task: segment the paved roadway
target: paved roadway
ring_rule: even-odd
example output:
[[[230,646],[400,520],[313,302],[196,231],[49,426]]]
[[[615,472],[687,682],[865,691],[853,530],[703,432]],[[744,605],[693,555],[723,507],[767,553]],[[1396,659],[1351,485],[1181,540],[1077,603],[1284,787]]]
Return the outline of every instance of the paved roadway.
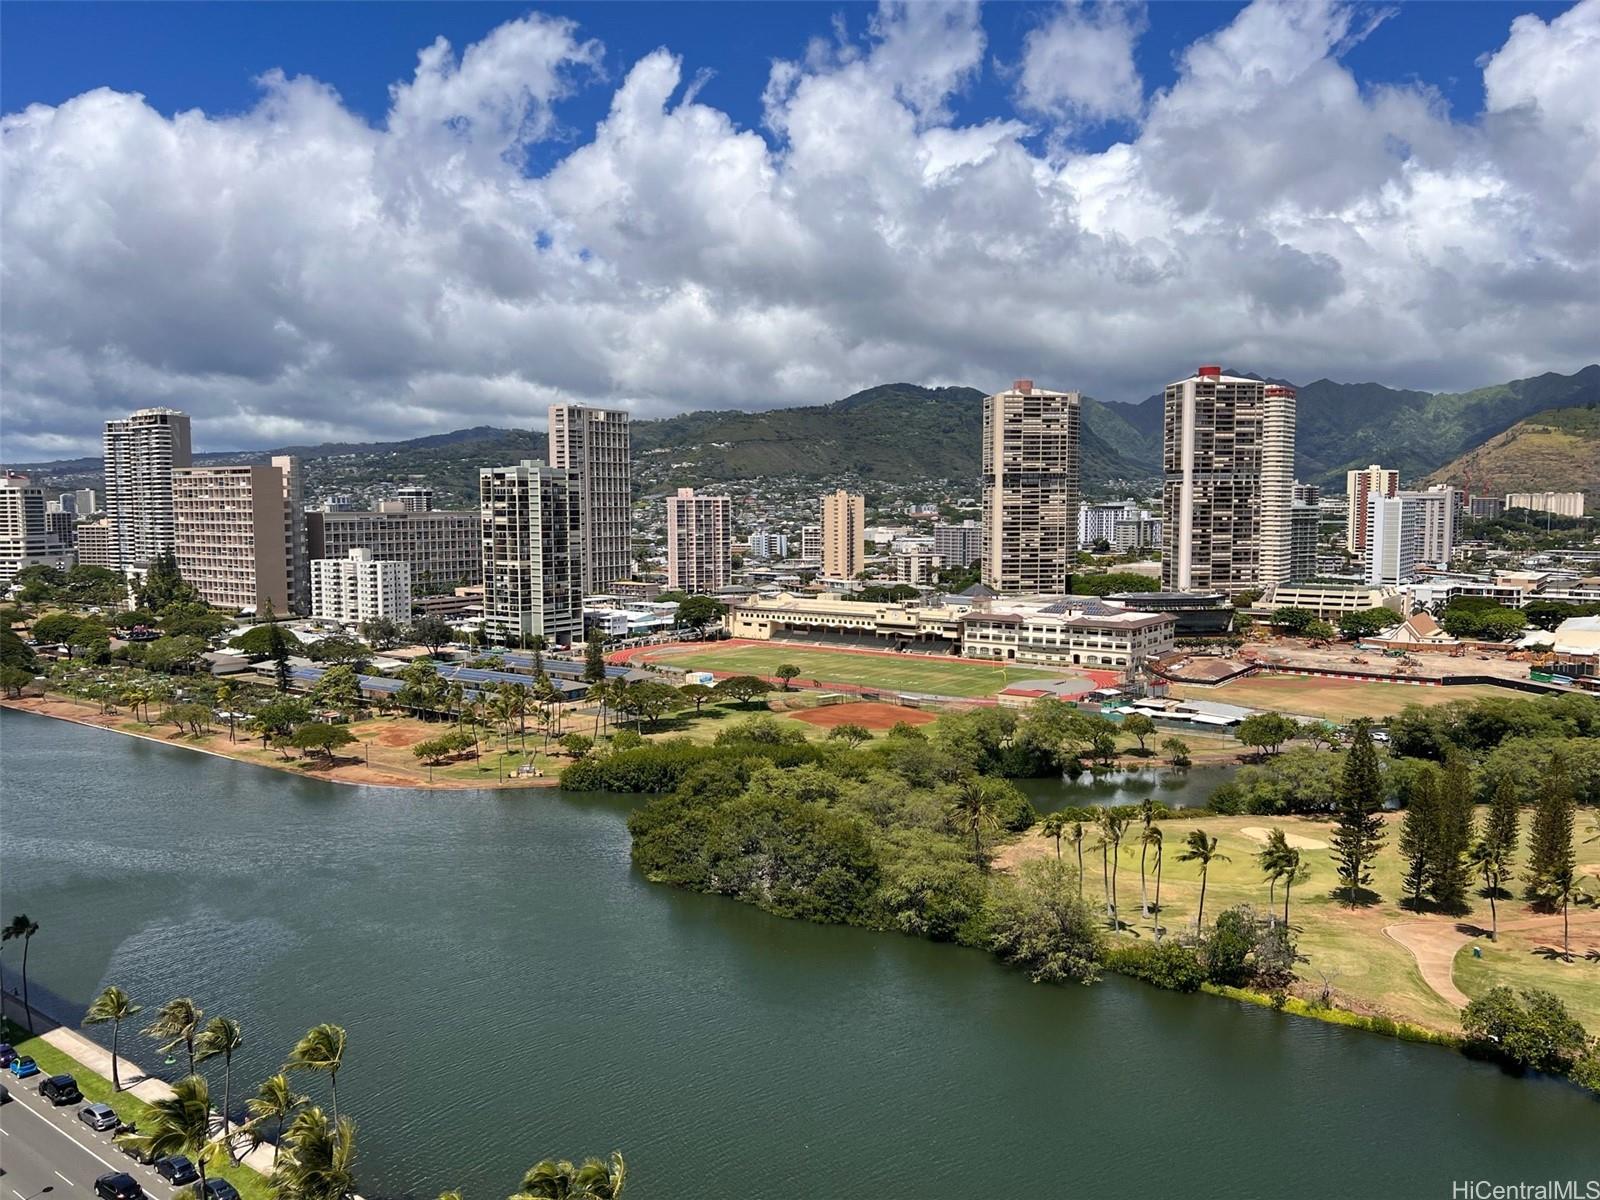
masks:
[[[95,1132],[77,1118],[83,1103],[54,1108],[36,1093],[45,1075],[14,1082],[7,1071],[2,1078],[12,1098],[0,1108],[0,1200],[32,1200],[47,1186],[55,1189],[48,1200],[87,1200],[92,1197],[95,1179],[107,1173],[125,1171],[134,1177],[153,1200],[174,1200],[179,1192],[192,1193],[192,1185],[176,1190],[160,1179],[150,1167],[140,1166],[113,1145],[110,1132]]]

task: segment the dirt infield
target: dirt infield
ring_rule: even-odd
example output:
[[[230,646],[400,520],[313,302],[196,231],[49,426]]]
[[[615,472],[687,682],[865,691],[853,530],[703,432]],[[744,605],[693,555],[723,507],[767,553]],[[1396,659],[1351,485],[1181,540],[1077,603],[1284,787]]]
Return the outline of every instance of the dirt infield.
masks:
[[[391,748],[405,748],[424,740],[424,731],[402,727],[384,729],[377,737],[377,744]]]
[[[791,718],[829,729],[844,724],[856,724],[870,730],[886,730],[901,722],[911,725],[929,724],[937,719],[936,713],[884,703],[860,701],[836,705],[829,705],[788,713]]]

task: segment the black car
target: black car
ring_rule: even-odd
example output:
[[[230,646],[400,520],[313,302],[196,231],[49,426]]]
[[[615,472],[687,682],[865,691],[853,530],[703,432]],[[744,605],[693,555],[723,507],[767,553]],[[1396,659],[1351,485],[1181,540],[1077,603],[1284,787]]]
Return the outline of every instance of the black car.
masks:
[[[103,1175],[97,1178],[94,1187],[95,1195],[101,1200],[146,1200],[146,1195],[136,1181],[125,1172],[116,1172]]]
[[[73,1076],[69,1074],[59,1074],[48,1078],[39,1086],[39,1094],[54,1106],[61,1106],[80,1102],[83,1098],[80,1090]]]
[[[240,1194],[233,1184],[224,1179],[208,1179],[205,1184],[203,1193],[197,1186],[191,1194],[192,1200],[241,1200]]]
[[[199,1173],[190,1160],[181,1154],[161,1158],[155,1162],[154,1167],[157,1174],[175,1187],[195,1182],[199,1179]]]
[[[16,1059],[17,1053],[12,1045],[8,1043],[0,1043],[0,1069],[9,1067],[12,1061]]]

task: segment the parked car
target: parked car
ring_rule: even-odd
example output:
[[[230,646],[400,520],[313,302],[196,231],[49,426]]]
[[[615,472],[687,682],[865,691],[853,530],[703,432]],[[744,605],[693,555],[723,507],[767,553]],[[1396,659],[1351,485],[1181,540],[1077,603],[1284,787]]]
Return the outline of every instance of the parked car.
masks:
[[[101,1200],[147,1200],[146,1195],[137,1182],[125,1172],[114,1172],[97,1177],[94,1187],[95,1195]]]
[[[148,1165],[156,1161],[157,1155],[136,1143],[119,1143],[120,1147],[126,1155],[138,1163]],[[131,1128],[124,1133],[137,1132]]]
[[[15,1079],[26,1078],[40,1073],[40,1069],[34,1059],[30,1056],[22,1056],[14,1059],[7,1068]]]
[[[7,1068],[18,1057],[14,1047],[8,1043],[0,1043],[0,1068]]]
[[[9,1089],[4,1085],[0,1083],[0,1106],[10,1101],[10,1097]]]
[[[233,1184],[224,1179],[208,1179],[205,1184],[203,1192],[198,1186],[191,1192],[192,1200],[241,1200],[240,1194]]]
[[[59,1074],[48,1078],[39,1086],[39,1094],[54,1106],[58,1107],[79,1102],[83,1097],[74,1077],[69,1074]]]
[[[86,1106],[79,1111],[78,1118],[92,1129],[98,1131],[115,1130],[120,1124],[120,1120],[114,1110],[108,1105],[101,1103],[95,1103]]]
[[[195,1182],[199,1179],[199,1173],[191,1161],[184,1155],[174,1155],[159,1159],[154,1165],[155,1172],[173,1186],[180,1186]]]

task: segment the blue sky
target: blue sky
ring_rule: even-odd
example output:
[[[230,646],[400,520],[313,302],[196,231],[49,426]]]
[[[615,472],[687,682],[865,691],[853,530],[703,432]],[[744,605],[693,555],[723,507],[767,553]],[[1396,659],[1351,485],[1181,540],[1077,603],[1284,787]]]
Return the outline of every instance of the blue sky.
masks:
[[[1600,317],[1600,2],[1363,3],[1305,0],[1204,3],[896,4],[107,4],[7,3],[0,49],[0,107],[4,113],[0,352],[6,458],[14,462],[88,450],[104,418],[150,402],[188,408],[205,449],[428,433],[479,423],[538,426],[553,399],[622,404],[644,417],[697,408],[823,403],[887,379],[983,386],[1020,376],[1134,402],[1205,360],[1305,382],[1322,376],[1447,391],[1586,364]]]

